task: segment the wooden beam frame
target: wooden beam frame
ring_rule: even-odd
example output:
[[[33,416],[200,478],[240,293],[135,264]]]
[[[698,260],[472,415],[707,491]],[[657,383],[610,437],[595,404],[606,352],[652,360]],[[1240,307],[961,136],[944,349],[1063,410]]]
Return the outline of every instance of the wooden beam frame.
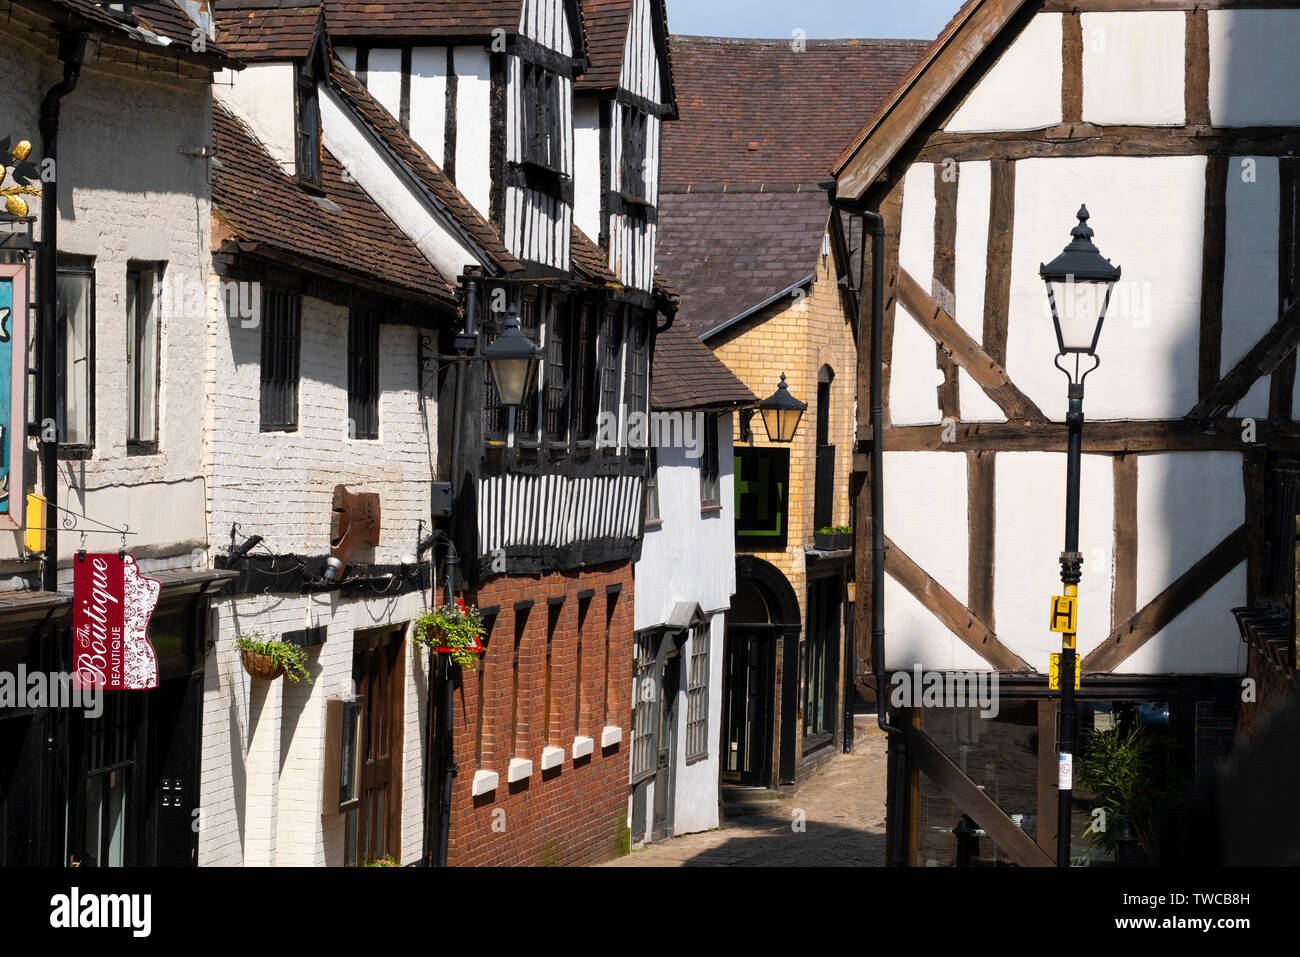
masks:
[[[1234,156],[1281,156],[1300,151],[1300,131],[1295,128],[1213,128],[1195,127],[1099,126],[1092,124],[1062,124],[1048,129],[970,133],[935,132],[927,136],[910,162],[940,163],[949,158],[962,162],[1004,159],[1128,156],[1140,157],[1210,155],[1218,153]]]
[[[1248,528],[1243,523],[1143,608],[1112,631],[1109,637],[1083,658],[1081,666],[1083,674],[1113,671],[1238,565],[1247,558]]]
[[[923,328],[972,378],[1003,411],[1011,421],[1045,423],[1048,419],[1034,403],[1011,382],[1003,367],[985,352],[951,315],[936,303],[907,271],[900,266],[898,273],[898,296],[901,303]]]
[[[968,500],[967,507],[969,532],[968,539],[968,602],[971,609],[991,630],[996,628],[994,612],[996,502],[995,487],[995,452],[967,452]]]
[[[934,225],[932,274],[936,294],[944,300],[943,307],[949,314],[955,314],[957,200],[958,194],[957,165],[940,163],[934,165],[935,220]],[[938,404],[944,418],[960,419],[958,366],[942,342],[936,341],[936,365],[943,376],[943,382],[938,388]]]
[[[987,248],[983,338],[983,346],[988,355],[1002,367],[1006,367],[1007,357],[1008,316],[1010,307],[1011,273],[1014,232],[1016,166],[1013,160],[998,159],[990,162],[990,212]]]
[[[1083,94],[1083,38],[1080,12],[1072,10],[1062,13],[1062,63],[1063,67],[1061,96],[1063,124],[1082,124]]]
[[[1125,454],[1133,452],[1209,451],[1246,451],[1250,446],[1243,441],[1243,420],[1226,418],[1209,421],[1175,420],[1139,421],[1088,421],[1083,429],[1083,449],[1085,453]],[[951,430],[942,425],[898,426],[885,429],[884,451],[933,451],[956,452],[987,451],[1066,451],[1067,429],[1065,423],[1025,424],[1010,423],[959,423]],[[1261,420],[1255,424],[1256,444],[1266,444],[1272,449],[1300,449],[1300,427],[1287,423],[1272,423]]]
[[[1199,349],[1198,399],[1204,400],[1220,380],[1222,352],[1222,330],[1226,243],[1226,195],[1228,175],[1228,157],[1224,155],[1207,156],[1205,179],[1205,200]]]
[[[1300,162],[1294,157],[1279,158],[1279,237],[1278,300],[1284,310],[1297,300],[1300,287]],[[1274,371],[1270,388],[1269,417],[1271,421],[1291,422],[1296,374],[1296,355],[1294,351],[1282,359]]]
[[[1113,524],[1114,562],[1112,586],[1110,628],[1112,632],[1134,615],[1137,609],[1138,513],[1137,499],[1138,487],[1138,456],[1134,454],[1114,456],[1113,461],[1113,496],[1114,518]]]
[[[1185,125],[1196,127],[1211,127],[1211,118],[1209,104],[1209,80],[1210,68],[1208,16],[1205,3],[1198,3],[1196,8],[1187,11],[1185,21],[1185,71],[1184,75]]]
[[[955,635],[1000,672],[1036,673],[1035,669],[1000,642],[995,633],[975,614],[919,566],[886,536],[886,571],[941,621]]]
[[[992,799],[961,771],[934,741],[919,728],[906,725],[904,729],[910,760],[967,815],[975,821],[993,840],[999,849],[1020,866],[1050,867],[1055,863]]]
[[[1204,420],[1217,418],[1237,404],[1249,391],[1258,379],[1273,372],[1292,354],[1300,340],[1300,301],[1292,303],[1274,325],[1220,381],[1187,414],[1187,419]]]

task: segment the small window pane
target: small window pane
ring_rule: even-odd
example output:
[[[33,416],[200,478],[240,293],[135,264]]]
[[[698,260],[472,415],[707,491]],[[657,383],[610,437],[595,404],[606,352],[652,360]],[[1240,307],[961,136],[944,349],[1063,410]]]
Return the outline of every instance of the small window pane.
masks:
[[[93,370],[93,274],[89,272],[60,272],[57,281],[56,306],[65,355],[64,423],[59,441],[65,445],[93,446],[92,422]]]
[[[127,272],[127,306],[128,418],[127,441],[136,444],[152,444],[157,442],[157,395],[160,378],[159,359],[159,305],[156,293],[160,276],[158,269],[141,267]]]

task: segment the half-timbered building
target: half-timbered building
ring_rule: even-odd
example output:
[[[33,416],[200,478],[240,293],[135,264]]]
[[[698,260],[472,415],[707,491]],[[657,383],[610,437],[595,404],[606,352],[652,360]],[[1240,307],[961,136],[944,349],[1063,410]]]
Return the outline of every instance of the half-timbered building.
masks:
[[[758,417],[738,415],[733,439],[737,582],[727,621],[723,685],[722,776],[726,801],[752,798],[767,788],[795,786],[844,745],[853,688],[844,680],[852,574],[848,536],[834,531],[851,523],[848,487],[855,422],[855,394],[858,238],[831,209],[821,182],[841,135],[859,125],[858,113],[872,111],[923,48],[915,41],[770,41],[674,36],[671,46],[682,118],[666,127],[660,202],[660,259],[683,299],[679,318],[756,396],[769,397],[785,376],[789,392],[809,406],[791,446],[771,441]]]
[[[1294,540],[1296,277],[1296,61],[1289,51],[1300,28],[1300,11],[1278,3],[1015,2],[970,0],[874,113],[835,164],[837,198],[878,211],[884,219],[883,432],[861,431],[861,449],[882,443],[883,475],[867,475],[857,502],[860,678],[869,670],[871,602],[885,601],[884,674],[874,676],[906,745],[906,765],[890,786],[890,862],[951,864],[954,828],[966,814],[990,837],[982,857],[1028,865],[1052,863],[1056,842],[1058,692],[1049,690],[1049,658],[1061,642],[1048,628],[1048,600],[1057,592],[1066,471],[1066,382],[1052,363],[1058,348],[1039,267],[1059,254],[1084,203],[1097,247],[1123,271],[1105,319],[1084,406],[1078,631],[1080,732],[1144,724],[1187,776],[1203,776],[1230,740],[1234,718],[1249,726],[1260,708],[1252,689],[1295,672],[1291,627],[1243,643],[1231,611],[1271,597],[1291,608]],[[929,672],[1000,678],[995,712],[892,694]],[[883,481],[886,544],[884,594],[871,595],[870,485]],[[1076,790],[1071,856],[1095,856],[1083,831],[1092,822],[1089,792]],[[873,357],[862,350],[858,407],[867,408]]]

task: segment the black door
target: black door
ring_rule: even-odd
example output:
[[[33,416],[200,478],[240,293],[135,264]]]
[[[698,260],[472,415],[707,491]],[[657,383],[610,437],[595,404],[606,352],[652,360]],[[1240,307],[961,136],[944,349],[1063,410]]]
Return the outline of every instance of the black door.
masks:
[[[104,867],[136,865],[136,847],[140,835],[141,777],[144,762],[141,750],[144,727],[145,697],[154,692],[102,691],[102,714],[92,718],[78,711],[71,711],[68,788],[65,840],[65,864],[74,867]]]
[[[769,627],[740,626],[727,629],[724,669],[723,726],[724,730],[722,779],[724,783],[743,786],[767,787],[770,783],[774,656],[776,632]]]
[[[660,705],[654,797],[653,826],[651,840],[658,841],[672,836],[675,781],[675,752],[677,733],[680,674],[680,658],[671,639],[664,638],[670,650],[660,669],[659,701]]]

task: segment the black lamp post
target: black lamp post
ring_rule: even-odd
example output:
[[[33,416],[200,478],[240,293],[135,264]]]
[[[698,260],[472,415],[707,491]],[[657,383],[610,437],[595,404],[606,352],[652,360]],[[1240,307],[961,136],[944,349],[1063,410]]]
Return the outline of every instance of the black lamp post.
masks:
[[[769,439],[773,442],[787,444],[792,443],[800,421],[807,408],[807,404],[798,400],[789,393],[784,372],[776,391],[758,404]]]
[[[500,397],[501,404],[507,406],[518,406],[522,404],[534,377],[541,354],[541,350],[522,333],[517,307],[511,304],[503,330],[499,336],[483,350],[483,357],[489,363]]]
[[[1057,867],[1069,867],[1071,842],[1071,815],[1075,722],[1076,617],[1073,610],[1081,575],[1082,556],[1078,546],[1084,379],[1101,364],[1095,352],[1113,287],[1122,271],[1100,255],[1092,240],[1094,232],[1087,224],[1090,215],[1084,205],[1077,214],[1079,222],[1072,231],[1072,239],[1060,256],[1040,268],[1040,276],[1045,281],[1059,348],[1054,364],[1068,376],[1068,448],[1065,547],[1060,559],[1061,577],[1070,608],[1064,625],[1058,629],[1058,604],[1053,602],[1053,628],[1062,631],[1062,649],[1059,672],[1061,697],[1058,762],[1058,824]],[[1094,360],[1090,368],[1081,371],[1083,355]],[[1074,357],[1072,370],[1068,357]]]

